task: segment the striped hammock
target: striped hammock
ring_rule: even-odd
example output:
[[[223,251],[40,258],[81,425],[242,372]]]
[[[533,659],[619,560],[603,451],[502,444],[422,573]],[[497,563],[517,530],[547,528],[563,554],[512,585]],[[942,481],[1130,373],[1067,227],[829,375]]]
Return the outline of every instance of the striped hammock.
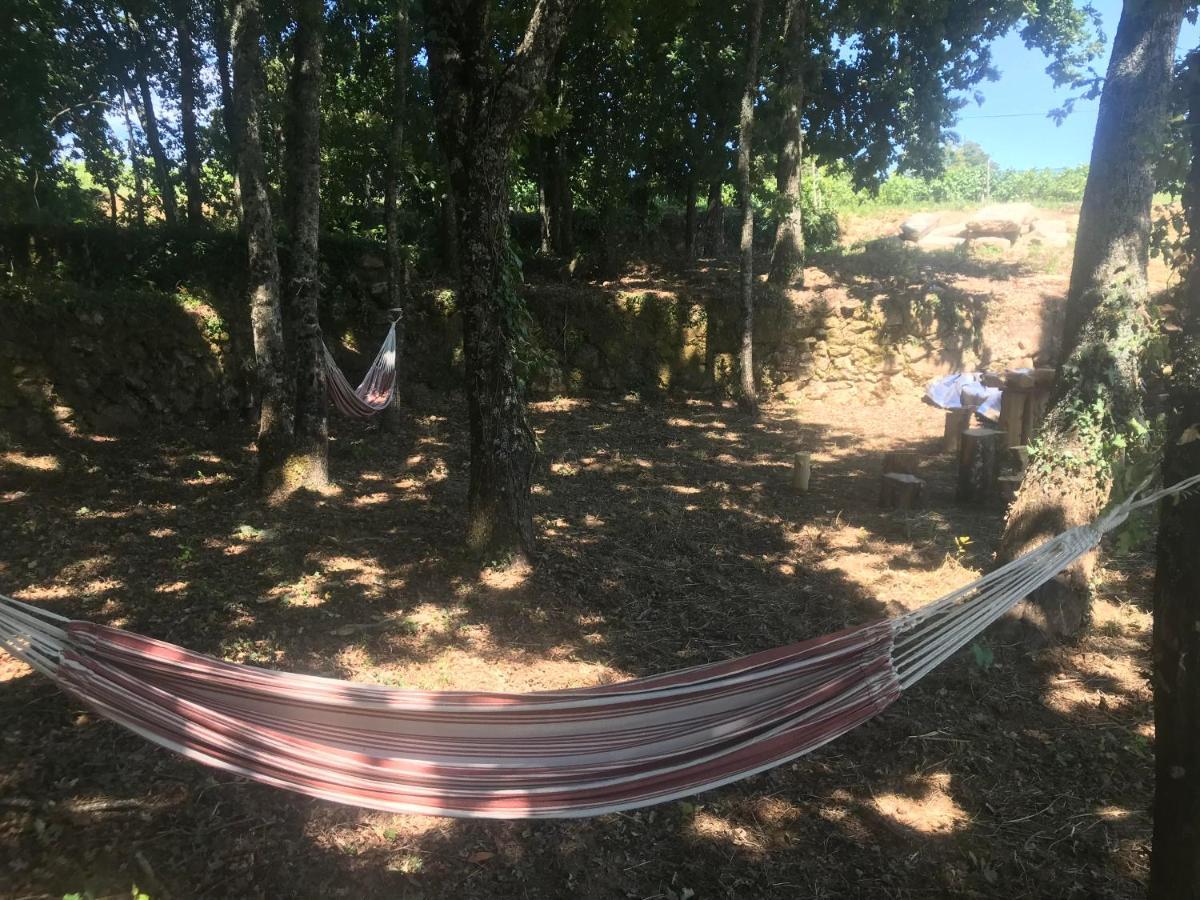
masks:
[[[375,415],[387,408],[394,396],[397,376],[396,362],[397,358],[396,325],[393,321],[374,361],[357,388],[353,388],[335,361],[327,345],[323,345],[329,399],[337,410],[348,417],[364,419]]]
[[[806,754],[873,717],[1019,601],[1097,545],[1101,538],[1136,509],[1200,483],[1200,476],[1113,508],[1095,524],[1070,530],[1020,558],[914,612],[746,657],[620,683],[580,689],[518,694],[402,690],[230,664],[164,642],[104,626],[65,619],[37,607],[0,596],[0,645],[101,714],[156,743],[203,764],[319,798],[392,812],[483,818],[539,818],[591,816],[663,802],[727,784]]]

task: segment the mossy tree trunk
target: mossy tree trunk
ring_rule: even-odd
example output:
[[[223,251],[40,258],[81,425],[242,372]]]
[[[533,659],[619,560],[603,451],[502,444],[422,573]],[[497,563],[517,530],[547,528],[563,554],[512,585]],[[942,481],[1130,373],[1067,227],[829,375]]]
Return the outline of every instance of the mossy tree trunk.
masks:
[[[260,45],[263,29],[259,0],[235,0],[232,11],[233,61],[233,95],[238,125],[237,161],[241,187],[242,223],[248,247],[248,285],[260,411],[257,444],[260,482],[267,486],[268,474],[278,470],[290,444],[292,425],[291,402],[285,376],[285,350],[281,311],[281,280],[273,217],[260,135],[264,82]]]
[[[753,344],[754,334],[754,285],[753,262],[754,211],[752,196],[752,150],[755,100],[758,92],[758,63],[763,7],[763,0],[752,0],[748,9],[747,38],[743,87],[740,105],[737,169],[741,224],[739,249],[740,255],[740,298],[741,302],[739,364],[739,404],[750,412],[757,412],[757,398],[755,384]]]
[[[782,68],[787,77],[780,95],[783,103],[782,135],[777,182],[779,187],[780,207],[770,266],[770,283],[778,285],[801,283],[803,278],[804,244],[802,197],[803,127],[802,116],[805,93],[806,59],[806,9],[804,0],[788,0],[785,29],[785,56]]]
[[[298,0],[293,62],[289,85],[286,156],[290,258],[285,336],[289,353],[288,375],[294,384],[294,419],[291,445],[279,470],[270,476],[275,494],[285,496],[299,489],[322,490],[328,486],[328,403],[322,331],[319,324],[320,104],[324,6],[322,0]]]
[[[1160,513],[1154,598],[1153,669],[1156,762],[1150,895],[1156,900],[1181,897],[1200,898],[1200,664],[1200,516],[1200,491],[1188,497],[1165,500]],[[1187,70],[1189,103],[1188,122],[1193,161],[1182,199],[1188,223],[1190,271],[1185,283],[1183,328],[1173,342],[1163,479],[1167,485],[1200,473],[1200,52],[1191,53]]]
[[[536,443],[526,420],[524,387],[518,376],[517,348],[524,322],[509,257],[509,177],[512,148],[519,127],[545,83],[549,67],[566,30],[573,0],[537,0],[524,36],[515,52],[503,68],[495,62],[490,2],[436,5],[428,11],[428,46],[440,141],[448,162],[453,194],[457,202],[460,249],[459,305],[464,317],[464,349],[470,434],[470,472],[466,542],[470,551],[484,558],[501,554],[530,555],[534,546],[529,498]]]
[[[1141,356],[1148,337],[1146,271],[1155,164],[1160,150],[1175,47],[1184,9],[1180,0],[1129,0],[1124,4],[1100,104],[1092,155],[1081,213],[1067,305],[1064,346],[1069,354],[1060,371],[1053,406],[1035,442],[1035,458],[1010,509],[997,560],[1010,561],[1065,529],[1093,520],[1108,498],[1112,482],[1112,466],[1142,415]],[[1089,582],[1096,563],[1092,553],[1030,596],[1010,615],[1007,627],[1036,644],[1077,635],[1086,621],[1090,606]]]

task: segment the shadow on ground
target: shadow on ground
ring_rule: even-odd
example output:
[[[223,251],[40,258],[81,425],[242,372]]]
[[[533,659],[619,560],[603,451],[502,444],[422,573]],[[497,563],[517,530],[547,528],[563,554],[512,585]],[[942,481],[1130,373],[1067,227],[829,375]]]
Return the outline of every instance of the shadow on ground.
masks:
[[[412,413],[411,429],[400,438],[341,424],[331,455],[341,494],[268,512],[252,496],[249,434],[170,431],[111,442],[59,433],[0,455],[0,582],[4,591],[69,615],[107,622],[246,663],[424,688],[540,689],[592,683],[738,656],[910,608],[968,580],[985,564],[1000,527],[1000,511],[955,508],[949,461],[936,453],[936,413],[913,402],[848,410],[771,406],[758,422],[706,397],[684,396],[654,402],[600,397],[538,403],[533,416],[545,453],[534,496],[542,557],[533,574],[470,567],[457,553],[465,500],[466,446],[460,403],[435,399]],[[301,798],[199,768],[100,720],[21,667],[0,661],[0,711],[7,726],[0,747],[0,881],[13,896],[127,895],[132,883],[154,896],[699,897],[1134,896],[1144,875],[1150,769],[1143,621],[1117,605],[1089,645],[1030,658],[1013,648],[984,645],[994,664],[966,652],[874,721],[797,763],[685,802],[576,822],[476,823],[379,814]],[[913,514],[884,513],[875,506],[880,454],[897,448],[918,450],[929,485],[928,508]],[[814,490],[801,497],[787,490],[793,451],[815,453]]]

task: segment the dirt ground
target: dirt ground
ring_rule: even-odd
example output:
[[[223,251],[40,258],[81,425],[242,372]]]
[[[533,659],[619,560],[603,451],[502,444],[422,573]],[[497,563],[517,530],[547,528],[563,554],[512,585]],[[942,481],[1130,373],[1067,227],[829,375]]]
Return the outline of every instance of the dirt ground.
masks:
[[[241,662],[394,685],[520,691],[591,684],[742,655],[920,605],[972,579],[988,565],[1003,511],[954,505],[951,461],[937,449],[944,416],[913,395],[867,405],[768,405],[757,422],[708,394],[643,399],[630,395],[547,400],[532,409],[544,456],[533,495],[541,556],[533,572],[471,567],[457,552],[464,519],[467,455],[461,397],[428,396],[408,410],[410,429],[400,437],[337,422],[330,461],[341,491],[270,512],[255,499],[250,429],[148,431],[136,440],[65,434],[0,451],[0,590],[65,614],[114,624]],[[583,821],[484,823],[373,813],[296,796],[203,769],[104,722],[17,662],[0,655],[0,897],[128,897],[133,886],[153,897],[651,898],[768,897],[1134,897],[1145,890],[1153,772],[1147,668],[1149,559],[1134,555],[1105,570],[1094,628],[1076,647],[1033,653],[986,638],[931,675],[877,719],[799,762],[686,801]],[[921,452],[929,502],[919,513],[884,513],[876,505],[880,457],[899,448]],[[791,456],[799,448],[814,452],[813,490],[803,497],[788,490]]]

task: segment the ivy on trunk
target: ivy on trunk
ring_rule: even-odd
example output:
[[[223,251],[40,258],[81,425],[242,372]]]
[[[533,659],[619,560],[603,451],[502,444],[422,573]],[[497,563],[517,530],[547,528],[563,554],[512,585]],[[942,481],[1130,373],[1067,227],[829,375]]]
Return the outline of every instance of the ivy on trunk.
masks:
[[[447,161],[457,212],[460,275],[458,303],[463,315],[467,397],[470,431],[470,479],[468,499],[467,546],[475,554],[512,553],[529,556],[534,546],[529,500],[531,475],[535,456],[535,440],[527,422],[523,381],[518,374],[518,353],[523,343],[527,317],[517,291],[508,231],[510,159],[518,128],[544,86],[552,59],[565,32],[573,0],[538,0],[520,43],[502,66],[497,59],[489,2],[435,4],[428,12],[428,47],[440,142]]]

